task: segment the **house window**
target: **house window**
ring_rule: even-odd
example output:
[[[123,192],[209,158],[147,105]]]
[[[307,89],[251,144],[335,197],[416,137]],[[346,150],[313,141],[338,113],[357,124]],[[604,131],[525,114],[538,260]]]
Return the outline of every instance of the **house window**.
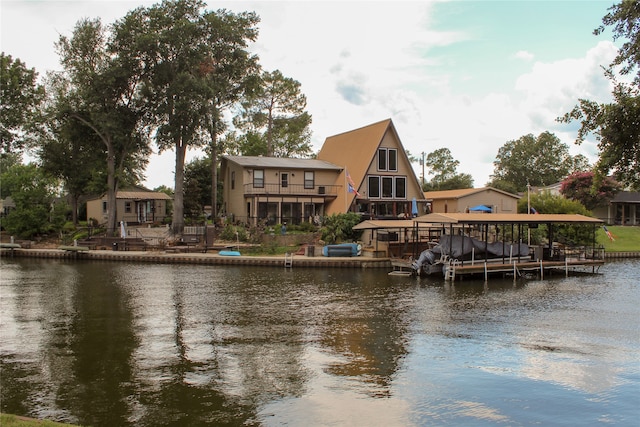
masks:
[[[385,148],[382,148],[378,149],[378,170],[381,171],[386,171],[387,169],[387,151]]]
[[[287,172],[282,172],[280,173],[281,183],[281,187],[284,188],[288,187],[289,179],[289,173]]]
[[[235,171],[231,171],[231,190],[234,190],[235,188]]]
[[[382,197],[385,198],[392,198],[393,196],[393,177],[392,177],[384,176],[386,177],[382,177]]]
[[[397,176],[396,178],[395,176],[395,198],[401,199],[405,199],[406,197],[406,177]]]
[[[132,211],[132,203],[130,201],[126,201],[125,204],[125,213],[131,213]]]
[[[389,149],[387,150],[388,158],[388,170],[391,171],[396,171],[398,170],[397,165],[397,150],[395,149]]]
[[[380,196],[380,177],[378,176],[369,176],[368,179],[368,194],[369,198],[379,198]]]
[[[397,149],[378,148],[378,171],[398,171],[397,162]]]
[[[253,186],[256,188],[264,188],[264,170],[254,170],[253,177]]]
[[[304,188],[307,189],[313,189],[315,186],[315,179],[314,172],[312,171],[305,171],[304,174]]]
[[[103,214],[106,214],[108,211],[107,207],[108,207],[107,201],[103,201],[102,204],[102,210]]]

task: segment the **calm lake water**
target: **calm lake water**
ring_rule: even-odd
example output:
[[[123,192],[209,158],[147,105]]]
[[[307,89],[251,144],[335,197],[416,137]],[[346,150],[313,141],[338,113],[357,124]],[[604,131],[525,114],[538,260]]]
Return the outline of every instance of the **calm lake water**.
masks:
[[[428,426],[639,425],[640,414],[640,259],[608,263],[597,275],[521,280],[466,281],[448,285],[438,279],[388,276],[386,270],[225,267],[16,259],[0,260],[0,387],[2,412],[95,426]]]

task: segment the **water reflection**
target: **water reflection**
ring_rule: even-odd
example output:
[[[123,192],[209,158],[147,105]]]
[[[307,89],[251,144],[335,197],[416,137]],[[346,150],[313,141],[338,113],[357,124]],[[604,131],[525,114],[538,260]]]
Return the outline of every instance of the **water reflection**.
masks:
[[[463,282],[448,284],[434,279],[391,277],[378,270],[240,268],[2,259],[1,310],[2,339],[0,346],[2,411],[89,425],[220,425],[347,424],[368,425],[511,424],[544,423],[574,407],[573,425],[598,420],[617,422],[633,419],[638,414],[632,397],[620,397],[640,384],[638,343],[640,291],[629,280],[640,272],[640,262],[631,261],[600,276],[521,281]],[[555,406],[550,400],[565,402]]]

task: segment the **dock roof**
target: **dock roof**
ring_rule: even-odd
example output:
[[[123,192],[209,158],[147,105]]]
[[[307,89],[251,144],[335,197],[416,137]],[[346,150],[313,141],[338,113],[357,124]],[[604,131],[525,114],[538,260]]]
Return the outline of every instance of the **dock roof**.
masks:
[[[599,219],[577,214],[521,214],[477,213],[432,213],[415,218],[414,221],[418,222],[444,224],[455,224],[459,223],[472,224],[524,223],[531,224],[566,223],[583,223],[600,224],[605,222]]]

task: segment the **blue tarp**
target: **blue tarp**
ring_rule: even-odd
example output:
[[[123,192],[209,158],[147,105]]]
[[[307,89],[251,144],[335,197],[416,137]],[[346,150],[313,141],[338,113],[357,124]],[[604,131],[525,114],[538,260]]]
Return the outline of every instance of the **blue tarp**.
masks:
[[[478,205],[468,209],[472,212],[491,212],[492,210],[491,208],[484,205]]]

